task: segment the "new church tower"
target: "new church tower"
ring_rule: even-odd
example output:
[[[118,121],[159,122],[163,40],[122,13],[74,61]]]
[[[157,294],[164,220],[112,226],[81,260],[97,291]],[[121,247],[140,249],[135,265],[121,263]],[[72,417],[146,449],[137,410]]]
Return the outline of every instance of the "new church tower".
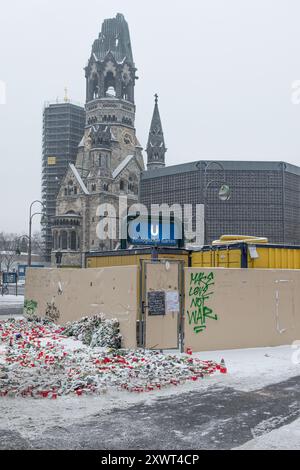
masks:
[[[165,144],[164,137],[160,115],[158,105],[158,96],[159,95],[155,94],[155,104],[149,134],[148,142],[146,151],[147,153],[147,169],[150,170],[165,167],[165,155],[167,151]]]

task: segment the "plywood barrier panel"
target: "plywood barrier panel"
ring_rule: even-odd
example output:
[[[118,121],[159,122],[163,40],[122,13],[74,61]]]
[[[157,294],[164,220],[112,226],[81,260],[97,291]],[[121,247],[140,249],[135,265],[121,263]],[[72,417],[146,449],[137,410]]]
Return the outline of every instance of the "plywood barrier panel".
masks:
[[[120,267],[115,267],[84,269],[27,269],[26,278],[25,299],[34,300],[38,302],[38,314],[44,316],[47,303],[54,303],[60,312],[59,322],[63,324],[69,321],[77,320],[84,316],[90,316],[97,313],[104,313],[107,318],[117,318],[120,323],[120,327],[123,338],[123,347],[136,348],[137,293],[137,266]]]
[[[193,268],[185,268],[185,347],[191,347],[194,351],[272,346],[291,344],[296,340],[300,340],[300,270],[243,269]]]
[[[178,293],[179,287],[179,265],[175,262],[171,262],[166,264],[162,263],[146,264],[146,300],[148,304],[146,322],[146,348],[153,349],[174,349],[178,348],[178,332],[179,310],[175,312],[168,312],[165,307],[165,314],[161,315],[151,315],[148,296],[152,293],[155,295],[160,292],[166,295],[167,292]]]

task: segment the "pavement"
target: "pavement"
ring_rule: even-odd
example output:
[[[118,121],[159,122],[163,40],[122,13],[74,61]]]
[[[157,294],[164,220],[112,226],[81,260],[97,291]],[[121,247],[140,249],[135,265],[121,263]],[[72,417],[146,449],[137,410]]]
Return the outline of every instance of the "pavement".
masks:
[[[300,417],[300,375],[276,384],[273,384],[257,390],[248,392],[239,391],[230,387],[213,386],[208,389],[181,393],[157,399],[150,403],[144,402],[135,404],[123,409],[117,407],[109,411],[104,410],[81,420],[79,424],[53,426],[43,430],[37,428],[29,439],[15,430],[0,429],[0,449],[61,449],[124,450],[154,450],[207,449],[216,450],[236,448],[255,438],[293,422]]]
[[[15,285],[9,285],[9,295],[1,295],[1,289],[0,292],[0,317],[7,316],[12,316],[21,315],[23,312],[23,306],[25,286],[19,284],[16,297],[16,289]],[[11,296],[15,296],[12,300]]]
[[[1,307],[0,305],[0,318],[2,319],[12,317],[17,317],[23,314],[23,306],[13,306]]]

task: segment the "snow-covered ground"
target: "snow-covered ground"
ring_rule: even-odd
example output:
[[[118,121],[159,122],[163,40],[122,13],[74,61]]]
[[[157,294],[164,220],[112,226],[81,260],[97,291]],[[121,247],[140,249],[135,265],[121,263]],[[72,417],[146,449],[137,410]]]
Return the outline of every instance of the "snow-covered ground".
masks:
[[[123,409],[137,403],[145,402],[154,403],[157,398],[166,397],[195,390],[206,391],[211,387],[232,387],[238,390],[247,391],[256,390],[268,385],[282,381],[300,374],[300,364],[295,362],[295,350],[290,346],[282,346],[280,347],[260,348],[240,350],[214,351],[199,353],[195,354],[202,359],[210,359],[219,361],[224,357],[228,371],[227,375],[219,374],[210,376],[196,382],[189,382],[179,386],[166,388],[158,391],[138,394],[115,390],[99,396],[86,396],[78,397],[68,396],[59,398],[55,400],[47,399],[15,398],[0,398],[0,429],[6,429],[21,432],[22,436],[30,438],[37,435],[37,430],[41,432],[52,426],[63,426],[79,423],[93,415],[105,413],[114,408],[119,408]],[[300,432],[300,419],[292,425],[286,426],[254,440],[243,446],[251,448],[262,446],[285,445],[289,448],[296,448],[289,442],[289,438],[296,440]],[[80,342],[68,339],[65,346],[73,350],[80,346]],[[3,346],[0,352],[4,353]]]
[[[300,375],[300,344],[294,346],[290,345],[285,346],[261,348],[242,349],[219,351],[211,351],[198,353],[195,355],[204,360],[208,359],[220,361],[220,358],[224,358],[228,370],[228,374],[224,376],[216,376],[211,379],[221,385],[226,385],[242,391],[250,391],[259,389],[268,385],[286,380],[294,376]]]
[[[198,391],[202,393],[217,393],[224,388],[229,388],[242,392],[252,392],[273,384],[281,382],[300,375],[300,342],[298,344],[274,347],[233,350],[211,351],[196,353],[192,356],[200,359],[219,363],[224,358],[228,373],[224,374],[216,373],[195,381],[188,381],[180,385],[174,386],[169,385],[158,390],[142,393],[132,393],[128,391],[109,387],[98,395],[83,395],[78,397],[72,393],[55,399],[45,398],[16,398],[0,397],[0,429],[19,433],[25,439],[36,439],[39,433],[44,433],[50,428],[66,427],[72,425],[79,425],[96,416],[102,416],[114,409],[126,410],[132,405],[144,403],[154,406],[160,398],[171,398],[180,394],[184,397],[189,391]],[[243,445],[241,449],[262,449],[279,448],[296,449],[300,448],[300,418],[288,425],[284,415],[267,416],[253,426],[247,439],[253,436],[252,440]],[[50,340],[62,345],[65,351],[77,355],[76,350],[85,349],[88,353],[89,347],[83,345],[81,341],[57,335]],[[7,344],[3,343],[0,347],[0,364],[5,362],[7,351]],[[44,337],[40,338],[41,346],[47,346],[48,336],[47,330]],[[167,354],[175,352],[166,351]]]
[[[296,450],[300,450],[300,418],[288,425],[283,426],[270,432],[267,432],[261,436],[254,439],[248,442],[242,446],[236,449],[241,450]],[[268,422],[266,422],[266,428],[268,428]]]

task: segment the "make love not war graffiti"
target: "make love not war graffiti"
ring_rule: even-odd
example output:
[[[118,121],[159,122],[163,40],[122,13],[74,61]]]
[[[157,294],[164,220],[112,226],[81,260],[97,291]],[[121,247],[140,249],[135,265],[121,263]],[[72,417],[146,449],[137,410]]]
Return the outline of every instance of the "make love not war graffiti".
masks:
[[[214,286],[214,273],[205,274],[203,271],[199,273],[191,273],[188,297],[189,309],[187,312],[189,325],[193,327],[194,332],[197,334],[205,330],[207,325],[206,326],[207,319],[217,320],[218,316],[214,313],[212,308],[208,307],[206,304],[213,294],[212,286]]]

